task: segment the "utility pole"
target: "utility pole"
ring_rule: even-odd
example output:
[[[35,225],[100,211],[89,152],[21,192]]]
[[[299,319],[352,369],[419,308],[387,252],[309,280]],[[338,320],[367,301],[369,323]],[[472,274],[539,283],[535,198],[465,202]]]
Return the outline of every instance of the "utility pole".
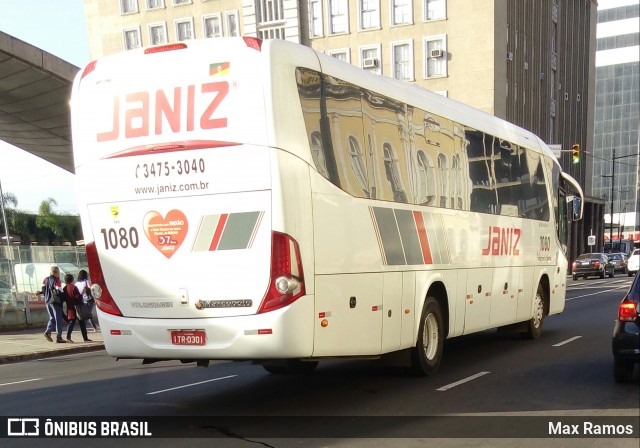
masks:
[[[10,244],[8,226],[6,216],[4,202],[4,197],[1,184],[1,180],[0,183],[0,206],[2,214],[3,223],[5,231],[5,236],[8,247]]]
[[[615,148],[612,148],[612,170],[611,181],[610,214],[610,238],[611,246],[613,249],[613,222],[614,200],[614,190],[615,168]]]

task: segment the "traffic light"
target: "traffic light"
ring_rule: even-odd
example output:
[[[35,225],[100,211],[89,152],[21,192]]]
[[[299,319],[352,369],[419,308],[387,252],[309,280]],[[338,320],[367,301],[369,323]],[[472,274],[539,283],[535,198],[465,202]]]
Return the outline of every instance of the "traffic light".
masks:
[[[580,145],[578,144],[573,144],[572,147],[572,160],[573,164],[578,164],[580,161]]]

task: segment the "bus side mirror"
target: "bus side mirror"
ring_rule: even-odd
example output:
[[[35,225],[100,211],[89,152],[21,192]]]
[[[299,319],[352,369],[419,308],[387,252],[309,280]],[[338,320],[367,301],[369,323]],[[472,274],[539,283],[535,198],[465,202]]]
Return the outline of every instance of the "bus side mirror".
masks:
[[[572,220],[575,221],[582,219],[582,202],[580,197],[576,196],[575,196],[572,201]]]

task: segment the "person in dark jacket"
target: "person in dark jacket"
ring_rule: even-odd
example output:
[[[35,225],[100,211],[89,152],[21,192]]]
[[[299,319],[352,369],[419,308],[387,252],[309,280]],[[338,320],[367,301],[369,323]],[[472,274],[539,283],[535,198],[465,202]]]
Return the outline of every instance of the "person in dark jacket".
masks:
[[[67,274],[65,277],[65,286],[63,290],[67,307],[67,319],[68,323],[67,332],[67,342],[72,343],[71,335],[76,322],[79,321],[81,333],[85,342],[89,342],[90,340],[87,335],[86,323],[78,313],[77,311],[82,305],[82,295],[74,283],[74,278],[72,274]]]
[[[47,328],[44,334],[45,338],[51,342],[53,342],[51,334],[55,327],[57,336],[56,341],[58,343],[63,343],[67,342],[62,337],[63,313],[63,306],[62,302],[57,303],[53,301],[53,291],[56,290],[61,293],[60,271],[57,266],[52,266],[51,271],[51,275],[43,280],[43,291],[45,298],[45,304],[49,317]]]

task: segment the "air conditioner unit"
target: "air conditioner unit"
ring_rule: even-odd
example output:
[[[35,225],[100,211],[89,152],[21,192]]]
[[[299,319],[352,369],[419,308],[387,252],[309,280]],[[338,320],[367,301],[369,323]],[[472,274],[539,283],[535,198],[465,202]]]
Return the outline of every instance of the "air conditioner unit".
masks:
[[[373,68],[377,68],[378,66],[378,59],[376,58],[365,58],[363,61],[362,68],[367,69]]]
[[[507,52],[506,58],[508,59],[506,60],[512,61],[514,56],[512,52]]]
[[[444,53],[443,50],[439,49],[433,49],[431,50],[430,51],[430,57],[433,58],[439,58],[443,57]]]

